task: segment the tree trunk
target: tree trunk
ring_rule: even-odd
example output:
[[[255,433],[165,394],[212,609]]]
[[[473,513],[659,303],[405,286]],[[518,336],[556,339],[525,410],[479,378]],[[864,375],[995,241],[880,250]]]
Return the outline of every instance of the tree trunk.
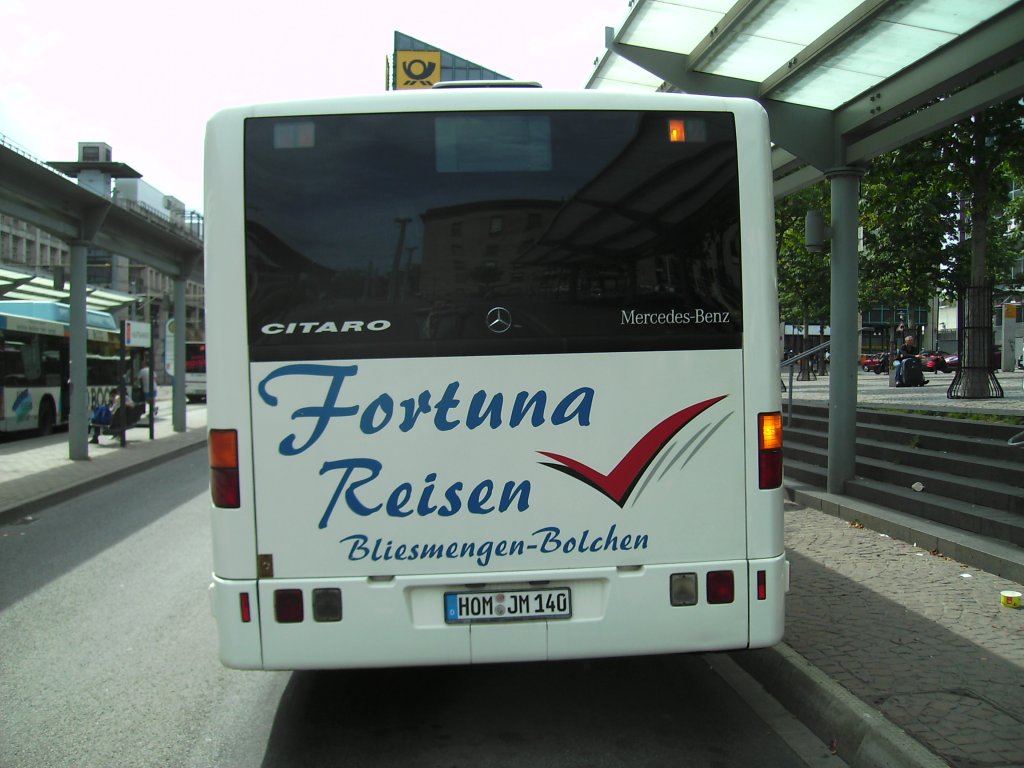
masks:
[[[991,396],[989,381],[992,350],[992,320],[991,291],[977,290],[987,284],[987,265],[986,261],[988,222],[990,209],[988,196],[990,169],[975,161],[969,174],[971,186],[971,255],[970,284],[973,290],[967,292],[967,302],[976,302],[979,306],[967,306],[968,327],[962,330],[963,346],[961,354],[961,364],[963,376],[963,392],[965,398],[985,398]],[[979,116],[974,116],[972,120],[974,127],[974,157],[979,160],[983,157],[987,133]]]

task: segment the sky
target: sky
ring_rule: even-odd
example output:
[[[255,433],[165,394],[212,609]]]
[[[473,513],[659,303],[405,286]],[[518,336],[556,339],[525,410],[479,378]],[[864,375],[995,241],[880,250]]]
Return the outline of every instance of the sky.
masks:
[[[79,141],[104,142],[112,147],[113,160],[128,164],[155,188],[182,201],[188,209],[202,210],[203,137],[207,120],[220,109],[249,104],[383,92],[386,60],[393,51],[396,30],[514,79],[537,81],[549,89],[584,89],[604,48],[604,28],[620,26],[628,11],[628,0],[515,0],[507,4],[485,0],[439,0],[430,4],[414,0],[178,0],[166,3],[138,0],[0,0],[0,29],[4,30],[0,67],[0,136],[41,161],[76,160]]]

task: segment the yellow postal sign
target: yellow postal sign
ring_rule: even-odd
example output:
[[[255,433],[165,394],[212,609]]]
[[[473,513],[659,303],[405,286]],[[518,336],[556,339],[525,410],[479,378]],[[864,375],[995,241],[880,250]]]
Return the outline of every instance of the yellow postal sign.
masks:
[[[441,51],[410,51],[402,50],[395,53],[395,84],[396,90],[429,88],[441,80]]]

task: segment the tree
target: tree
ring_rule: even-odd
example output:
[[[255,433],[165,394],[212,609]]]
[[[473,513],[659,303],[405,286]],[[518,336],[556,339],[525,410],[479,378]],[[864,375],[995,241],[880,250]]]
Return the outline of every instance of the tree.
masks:
[[[1024,101],[1015,99],[992,107],[953,125],[950,130],[939,137],[939,147],[960,192],[961,212],[969,240],[969,277],[971,284],[981,284],[1005,272],[1013,255],[1007,235],[1007,220],[1004,215],[1010,203],[1009,195],[1013,178],[1024,176]]]
[[[1015,257],[1011,240],[1007,235],[1007,210],[1012,179],[1024,175],[1024,101],[1018,98],[989,108],[953,125],[940,139],[939,147],[959,188],[960,218],[963,235],[954,249],[959,263],[954,271],[961,279],[966,275],[971,290],[961,300],[966,300],[966,317],[975,319],[961,336],[964,397],[977,398],[989,396],[988,370],[992,351],[991,324],[982,320],[991,317],[991,293],[980,289],[998,279],[1005,283],[1008,266]]]
[[[862,306],[881,302],[898,306],[914,306],[926,303],[937,288],[951,290],[953,284],[944,284],[946,277],[943,249],[952,239],[955,229],[956,200],[952,195],[953,179],[933,139],[924,139],[874,159],[863,181],[861,220],[864,232],[864,251],[860,263],[860,275]]]
[[[825,181],[776,202],[776,250],[778,257],[778,270],[780,317],[782,321],[802,326],[806,343],[809,325],[816,320],[822,328],[830,320],[830,261],[828,253],[810,253],[805,246],[805,218],[808,210],[827,210],[829,206],[829,186]]]
[[[864,230],[864,251],[860,259],[860,303],[862,310],[879,303],[901,306],[925,305],[936,291],[965,302],[961,292],[966,285],[1013,284],[1011,269],[1024,250],[1022,230],[1024,199],[1011,204],[1009,193],[1014,179],[1024,179],[1024,101],[1015,99],[975,114],[939,132],[873,160],[862,184],[861,222]],[[780,313],[783,319],[806,325],[815,318],[825,322],[829,316],[829,258],[806,252],[803,239],[803,217],[808,209],[828,210],[829,188],[824,182],[776,203],[777,248],[779,260]],[[974,315],[988,319],[961,339],[965,397],[989,397],[987,369],[991,352],[991,305],[973,307]]]
[[[861,295],[888,302],[910,305],[925,303],[935,290],[957,298],[978,321],[970,323],[972,330],[961,338],[963,349],[964,397],[988,397],[987,369],[991,352],[991,307],[983,291],[975,296],[984,306],[968,307],[966,287],[1008,282],[1010,265],[1019,256],[1007,234],[1010,179],[1024,172],[1024,108],[1020,100],[1011,100],[969,117],[937,133],[875,159],[865,179],[862,212],[866,250],[862,260]]]

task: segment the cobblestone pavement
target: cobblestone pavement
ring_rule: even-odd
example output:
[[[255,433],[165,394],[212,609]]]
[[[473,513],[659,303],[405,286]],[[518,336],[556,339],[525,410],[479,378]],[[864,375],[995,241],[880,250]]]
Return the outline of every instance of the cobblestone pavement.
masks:
[[[859,371],[857,375],[857,404],[861,407],[890,407],[940,412],[976,412],[1005,415],[1009,414],[1024,416],[1024,371],[998,372],[995,377],[1003,392],[1003,397],[975,399],[949,398],[948,391],[953,379],[953,374],[926,374],[927,385],[920,387],[903,388],[889,387],[888,376]],[[808,381],[790,380],[788,370],[782,376],[783,383],[788,387],[792,382],[792,392],[787,391],[782,394],[784,408],[791,394],[794,401],[827,401],[829,397],[829,375],[818,376]]]
[[[788,597],[786,642],[801,656],[957,768],[1024,768],[1024,611],[1001,606],[1000,591],[1022,586],[811,509],[787,503],[786,542],[792,566],[792,588]]]

